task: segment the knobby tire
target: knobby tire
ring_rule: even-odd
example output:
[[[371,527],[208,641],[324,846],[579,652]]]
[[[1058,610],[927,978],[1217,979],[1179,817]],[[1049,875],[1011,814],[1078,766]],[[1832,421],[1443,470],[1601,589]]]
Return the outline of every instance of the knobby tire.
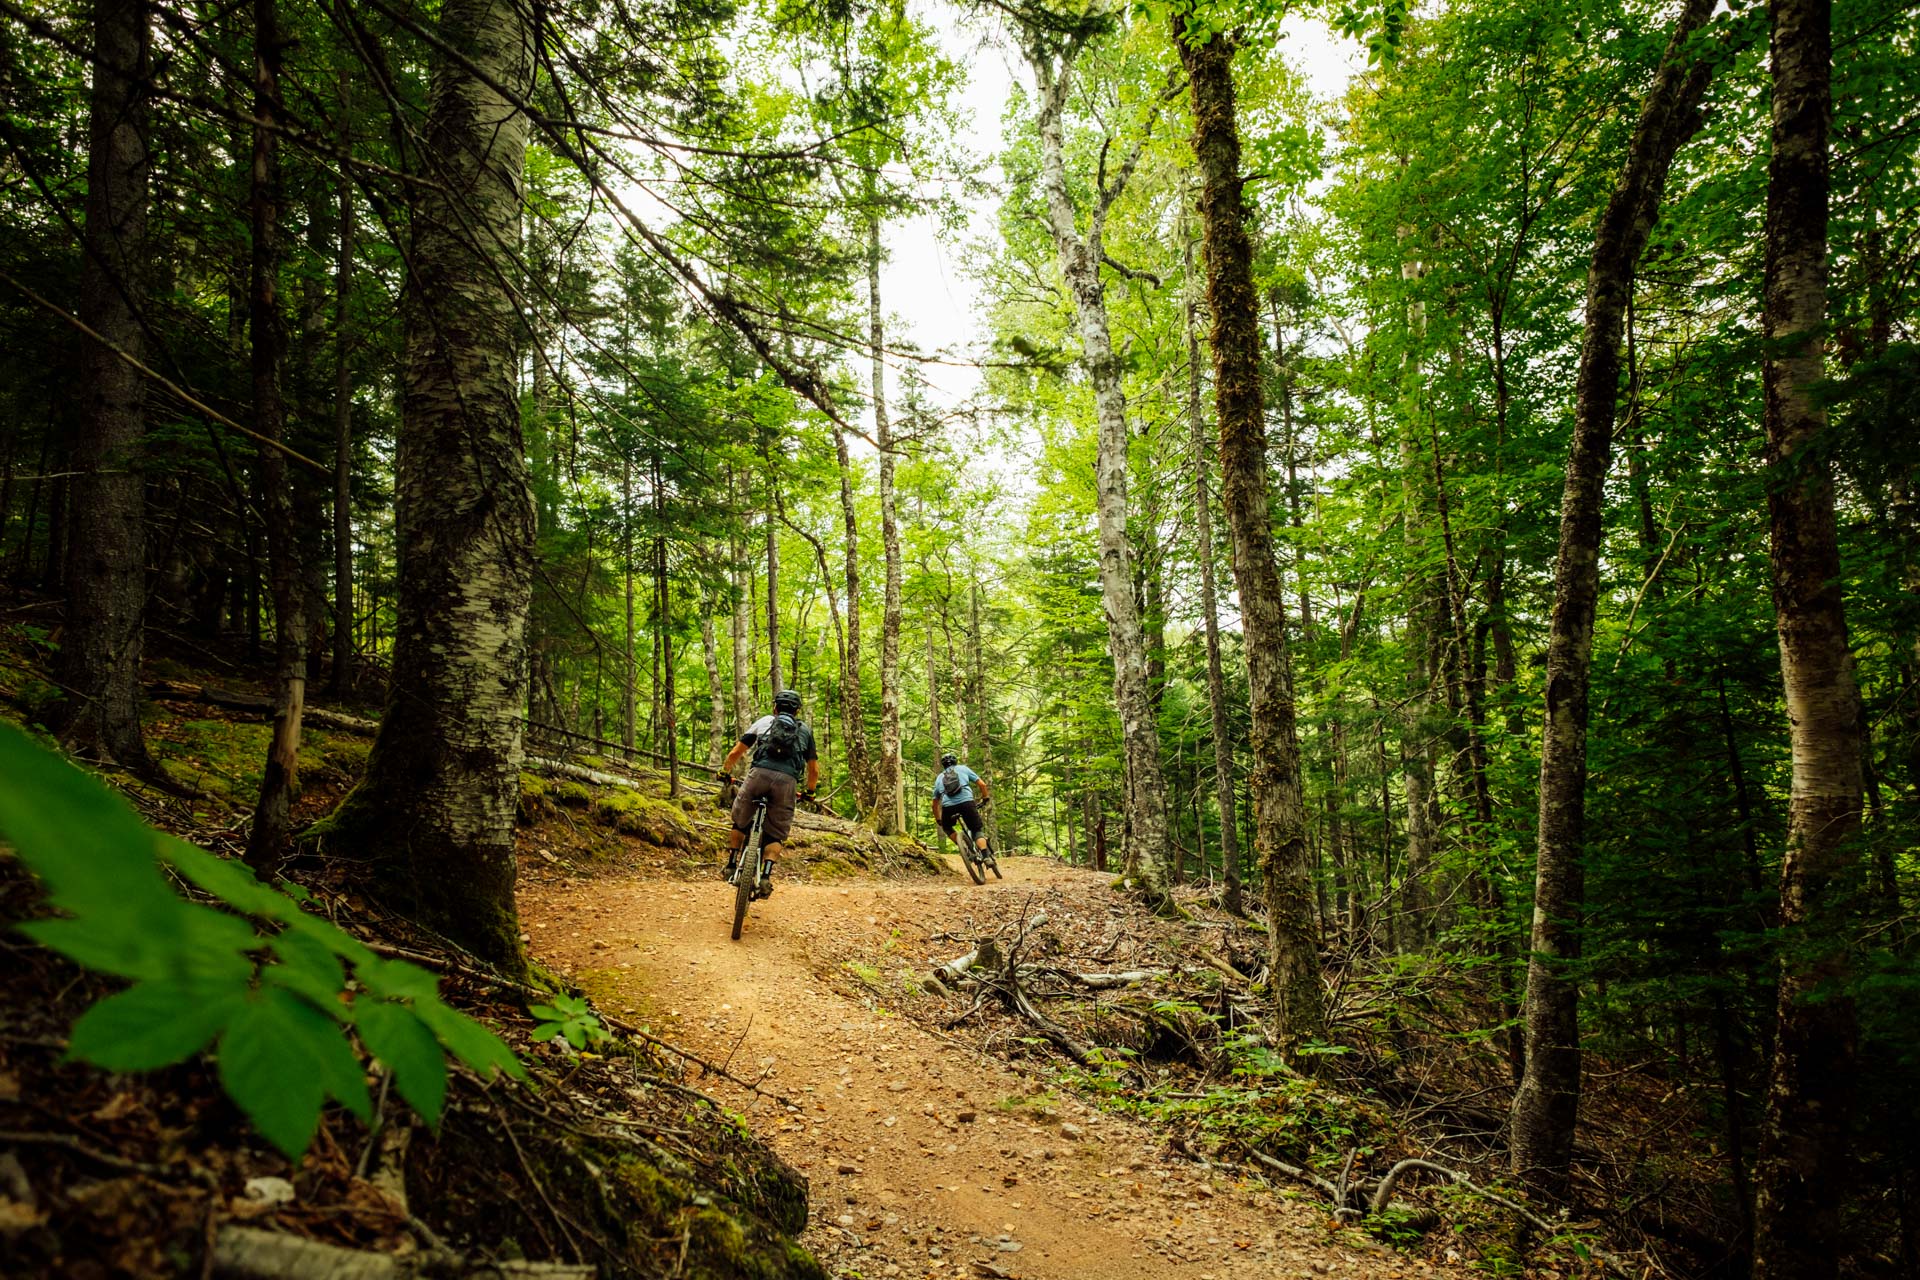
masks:
[[[740,939],[744,922],[759,876],[762,834],[765,812],[763,808],[756,816],[750,835],[741,852],[741,858],[736,874],[736,895],[731,936],[736,941]]]

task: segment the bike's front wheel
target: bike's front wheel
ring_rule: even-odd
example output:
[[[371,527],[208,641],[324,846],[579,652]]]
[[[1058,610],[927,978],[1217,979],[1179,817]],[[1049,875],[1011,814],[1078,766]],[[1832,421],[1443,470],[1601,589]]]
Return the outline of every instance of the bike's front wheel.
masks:
[[[732,940],[739,940],[752,895],[759,878],[761,850],[761,822],[757,819],[742,853],[736,873],[736,896],[731,934]]]

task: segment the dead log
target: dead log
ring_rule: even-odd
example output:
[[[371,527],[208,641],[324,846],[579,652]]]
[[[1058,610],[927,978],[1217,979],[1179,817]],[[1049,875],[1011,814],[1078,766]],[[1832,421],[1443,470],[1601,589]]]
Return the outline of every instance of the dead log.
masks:
[[[594,1266],[548,1262],[497,1261],[469,1258],[450,1251],[432,1249],[401,1256],[345,1248],[289,1234],[247,1227],[229,1226],[220,1228],[214,1244],[212,1274],[230,1280],[406,1280],[428,1276],[459,1276],[479,1280],[589,1280],[598,1274]]]
[[[272,703],[266,698],[205,685],[195,685],[174,681],[156,681],[148,685],[149,696],[170,701],[198,703],[256,715],[263,720],[270,720],[275,712]],[[303,721],[312,726],[367,736],[375,736],[380,728],[377,721],[307,705],[302,712]]]

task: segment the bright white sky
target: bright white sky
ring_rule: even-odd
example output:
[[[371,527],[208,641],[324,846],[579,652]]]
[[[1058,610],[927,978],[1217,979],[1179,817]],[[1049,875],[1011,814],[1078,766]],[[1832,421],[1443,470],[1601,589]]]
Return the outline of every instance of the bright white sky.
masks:
[[[976,318],[976,287],[960,268],[958,242],[942,242],[929,218],[920,217],[888,224],[886,237],[889,259],[883,270],[882,296],[890,318],[890,339],[916,344],[923,351],[949,350],[961,360],[980,349],[983,336]],[[973,73],[959,104],[966,120],[964,144],[975,156],[994,157],[1001,145],[1001,120],[1010,89],[1016,80],[1031,89],[1031,80],[1023,61],[998,28],[959,27],[950,3],[922,3],[915,8],[941,31],[948,53]],[[1291,16],[1285,23],[1286,38],[1276,52],[1302,70],[1315,97],[1334,98],[1344,93],[1350,76],[1365,68],[1365,50],[1358,42],[1338,37],[1319,22]],[[937,403],[957,404],[972,395],[982,379],[977,369],[928,364],[922,367]],[[992,232],[993,199],[976,203],[965,236],[976,237]],[[898,384],[898,366],[889,382]]]

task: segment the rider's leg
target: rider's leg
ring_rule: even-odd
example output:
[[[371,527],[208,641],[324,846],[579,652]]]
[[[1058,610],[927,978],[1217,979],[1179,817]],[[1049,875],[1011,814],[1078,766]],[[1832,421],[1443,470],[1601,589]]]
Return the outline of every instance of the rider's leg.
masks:
[[[976,852],[985,852],[986,843],[984,822],[977,810],[970,806],[962,810],[967,832],[972,839]]]

